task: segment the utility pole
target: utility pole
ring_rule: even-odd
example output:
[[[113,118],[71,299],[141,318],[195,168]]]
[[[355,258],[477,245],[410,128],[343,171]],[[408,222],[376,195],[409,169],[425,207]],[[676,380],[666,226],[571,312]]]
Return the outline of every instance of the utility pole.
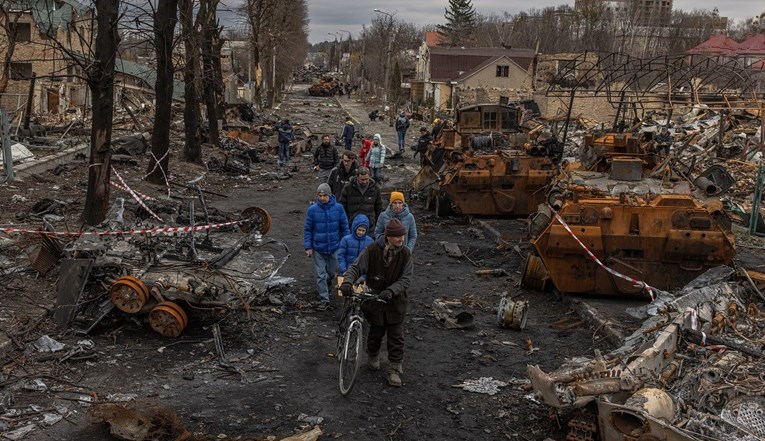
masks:
[[[393,42],[392,34],[394,22],[394,15],[381,10],[377,8],[372,10],[377,13],[385,15],[388,19],[388,29],[387,36],[388,42],[387,47],[387,51],[384,80],[385,82],[383,90],[384,92],[383,99],[387,104],[389,97],[389,93],[391,69],[390,65],[391,61],[392,46]]]
[[[365,50],[366,34],[365,25],[362,28],[362,45],[361,54],[360,79],[361,85],[360,83],[361,96],[365,96],[366,89],[365,86],[365,59],[366,55]]]

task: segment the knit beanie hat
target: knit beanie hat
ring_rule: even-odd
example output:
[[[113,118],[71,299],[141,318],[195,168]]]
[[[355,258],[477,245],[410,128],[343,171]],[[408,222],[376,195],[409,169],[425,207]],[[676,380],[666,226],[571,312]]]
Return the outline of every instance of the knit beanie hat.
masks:
[[[394,218],[385,226],[384,233],[386,237],[400,237],[406,235],[406,229],[398,219]]]
[[[393,204],[392,203],[397,200],[402,202],[406,201],[405,200],[403,193],[394,191],[395,192],[391,192],[389,203]]]
[[[319,185],[317,190],[317,194],[323,193],[327,195],[332,195],[332,191],[330,186],[326,183],[323,183]]]

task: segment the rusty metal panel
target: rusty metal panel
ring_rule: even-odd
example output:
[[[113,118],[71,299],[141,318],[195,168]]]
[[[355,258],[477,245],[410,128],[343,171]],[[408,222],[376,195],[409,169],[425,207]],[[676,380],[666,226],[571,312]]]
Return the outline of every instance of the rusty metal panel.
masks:
[[[643,160],[636,158],[614,158],[611,165],[610,178],[614,180],[638,181],[642,180],[642,176]]]

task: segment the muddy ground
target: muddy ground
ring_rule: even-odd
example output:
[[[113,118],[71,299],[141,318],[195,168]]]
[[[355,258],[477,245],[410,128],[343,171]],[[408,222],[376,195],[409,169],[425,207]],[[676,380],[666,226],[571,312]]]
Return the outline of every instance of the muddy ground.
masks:
[[[144,320],[114,313],[86,337],[57,329],[51,319],[59,271],[57,267],[44,277],[27,270],[1,278],[2,330],[13,339],[3,351],[2,393],[13,400],[3,400],[3,409],[17,409],[20,415],[0,421],[3,430],[22,427],[55,410],[66,417],[50,426],[40,423],[23,440],[109,440],[107,425],[87,416],[90,402],[128,397],[175,411],[183,425],[200,439],[283,437],[310,428],[319,420],[326,439],[381,440],[463,439],[468,440],[565,438],[567,415],[557,415],[528,399],[522,387],[528,364],[539,364],[545,371],[559,366],[567,357],[591,353],[606,344],[586,325],[560,332],[549,325],[563,318],[577,319],[563,301],[552,294],[518,289],[522,257],[514,250],[501,250],[467,217],[436,218],[415,199],[408,201],[421,231],[414,254],[415,274],[407,322],[403,388],[389,388],[382,373],[362,369],[351,396],[342,397],[337,385],[336,333],[340,302],[334,297],[332,310],[320,311],[311,303],[317,300],[310,262],[302,250],[302,229],[305,210],[314,198],[318,180],[308,157],[296,158],[297,169],[289,179],[276,179],[275,156],[265,156],[246,178],[207,172],[203,186],[229,196],[207,198],[210,205],[233,218],[245,208],[256,205],[269,210],[275,222],[267,237],[286,243],[291,254],[279,275],[296,278],[294,283],[273,293],[284,298],[297,297],[290,305],[261,304],[248,311],[189,311],[190,325],[178,339],[168,339],[153,332]],[[20,183],[3,184],[1,225],[38,227],[39,223],[20,215],[43,196],[68,201],[62,214],[69,229],[78,229],[77,218],[84,199],[87,166],[83,158],[55,172],[46,172]],[[359,120],[365,132],[379,131],[388,145],[396,144],[393,129],[385,123],[364,122],[369,106],[354,100],[321,98],[310,98],[298,86],[287,95],[277,114],[308,125],[316,132],[339,132],[346,111]],[[440,297],[463,300],[466,310],[476,316],[473,329],[446,330],[433,316],[431,302]],[[85,338],[95,343],[94,356],[60,362],[30,346],[44,333],[70,346]],[[530,300],[528,326],[522,331],[498,328],[495,309],[504,293]],[[405,158],[390,159],[384,193],[405,188],[417,165],[408,151]],[[35,236],[1,235],[4,267],[18,266],[25,257],[18,247],[35,243]],[[139,158],[139,166],[115,165],[128,183],[146,194],[160,196],[165,190],[141,182],[148,158]],[[508,382],[495,396],[472,393],[453,386],[482,376]],[[183,165],[178,159],[180,145],[173,145],[172,172],[178,181],[189,180],[205,171],[202,167]],[[219,324],[227,363],[221,363],[213,339],[212,327]],[[453,258],[445,255],[443,241],[456,243],[467,257]],[[503,268],[510,277],[475,276],[475,270]],[[520,221],[501,221],[503,230],[521,234],[526,226]],[[47,391],[28,390],[36,378],[47,384]],[[28,198],[26,202],[11,202],[14,193]]]

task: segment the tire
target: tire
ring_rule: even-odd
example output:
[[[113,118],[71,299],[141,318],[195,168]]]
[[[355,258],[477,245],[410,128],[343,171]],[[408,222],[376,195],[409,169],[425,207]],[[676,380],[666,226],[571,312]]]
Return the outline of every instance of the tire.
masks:
[[[339,388],[342,395],[347,396],[351,391],[360,365],[361,349],[363,337],[363,329],[360,320],[352,321],[345,334],[345,344],[341,356],[339,370]]]

